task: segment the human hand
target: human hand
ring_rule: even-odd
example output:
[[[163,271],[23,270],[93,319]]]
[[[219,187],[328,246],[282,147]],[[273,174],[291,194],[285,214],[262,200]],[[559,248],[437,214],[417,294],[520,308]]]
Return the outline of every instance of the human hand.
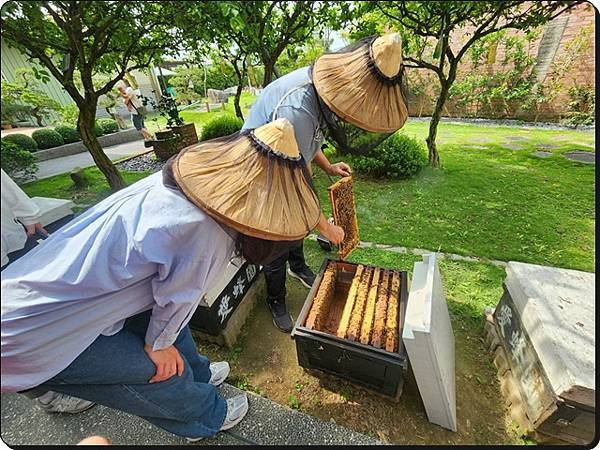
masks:
[[[328,221],[326,226],[324,226],[322,230],[320,230],[321,234],[333,244],[338,246],[342,242],[345,236],[344,230],[340,227],[330,223]]]
[[[25,225],[26,233],[29,237],[33,236],[38,232],[43,235],[48,236],[49,233],[45,230],[40,222],[37,223],[28,225]]]
[[[338,162],[340,163],[331,164],[327,172],[330,175],[337,175],[342,177],[346,177],[351,175],[352,171],[349,165],[343,162]]]
[[[164,349],[158,350],[152,350],[152,346],[146,344],[144,347],[145,352],[155,365],[157,369],[155,375],[148,381],[151,383],[164,381],[176,374],[180,376],[184,373],[184,362],[177,349],[172,345]]]

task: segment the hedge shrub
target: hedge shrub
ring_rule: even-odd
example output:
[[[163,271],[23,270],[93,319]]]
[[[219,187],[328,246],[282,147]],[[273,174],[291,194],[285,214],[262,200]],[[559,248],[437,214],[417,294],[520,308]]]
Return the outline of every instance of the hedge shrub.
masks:
[[[421,170],[427,163],[427,159],[425,149],[423,145],[415,139],[407,136],[401,133],[396,133],[385,140],[377,147],[364,156],[349,156],[348,159],[352,167],[357,173],[376,178],[401,178],[413,176]]]
[[[13,180],[17,182],[29,180],[37,170],[36,160],[33,154],[29,151],[22,148],[18,145],[5,139],[2,139],[0,145],[0,166]]]
[[[117,122],[113,119],[109,118],[101,118],[103,119],[98,119],[96,122],[100,125],[103,130],[104,134],[109,134],[117,132],[119,130]]]
[[[103,127],[96,121],[94,125],[95,133],[97,138],[98,137],[103,136],[105,133]]]
[[[82,140],[76,127],[71,126],[64,124],[66,125],[57,125],[54,129],[57,133],[61,135],[65,143],[71,143],[76,142]]]
[[[65,143],[62,137],[59,133],[54,130],[50,129],[41,129],[33,132],[32,137],[36,142],[40,149],[46,149],[56,147],[64,144]]]
[[[18,133],[12,133],[2,138],[2,142],[10,142],[15,144],[21,148],[21,149],[26,150],[30,152],[34,152],[38,150],[38,145],[36,141],[32,138],[24,134]]]
[[[203,126],[201,133],[200,141],[208,140],[223,136],[230,135],[242,129],[243,122],[239,117],[227,114],[218,117],[210,121]]]

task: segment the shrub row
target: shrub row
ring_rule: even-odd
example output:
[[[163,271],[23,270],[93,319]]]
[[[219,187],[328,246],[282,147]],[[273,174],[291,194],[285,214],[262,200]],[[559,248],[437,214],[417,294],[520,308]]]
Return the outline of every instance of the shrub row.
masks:
[[[30,137],[26,135],[18,133],[12,133],[3,138],[1,142],[9,142],[15,144],[22,150],[33,152],[42,149],[46,149],[56,147],[65,144],[80,141],[81,139],[78,129],[68,124],[60,124],[53,129],[45,128],[34,131]],[[118,132],[118,126],[116,120],[106,118],[104,119],[98,119],[95,123],[95,133],[97,137],[107,134]]]

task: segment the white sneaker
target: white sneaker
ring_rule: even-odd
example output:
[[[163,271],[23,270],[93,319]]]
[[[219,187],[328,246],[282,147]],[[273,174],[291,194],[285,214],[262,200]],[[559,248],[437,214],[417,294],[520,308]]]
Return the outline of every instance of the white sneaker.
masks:
[[[211,373],[211,378],[210,376],[209,384],[216,386],[218,386],[224,382],[230,372],[230,367],[228,361],[223,361],[219,362],[215,362],[210,364],[209,369]]]
[[[36,398],[37,404],[44,410],[49,413],[66,413],[75,414],[87,410],[96,404],[90,401],[85,400],[70,396],[65,394],[49,391],[41,396]]]
[[[232,428],[240,422],[245,416],[248,411],[249,406],[248,403],[248,399],[246,394],[241,394],[227,400],[227,413],[223,424],[220,429],[221,431],[226,430]]]
[[[246,394],[242,394],[226,400],[227,406],[227,411],[225,419],[219,431],[227,430],[236,426],[244,418],[248,411],[248,399]],[[197,438],[185,438],[189,442],[197,442],[204,439],[202,436]]]

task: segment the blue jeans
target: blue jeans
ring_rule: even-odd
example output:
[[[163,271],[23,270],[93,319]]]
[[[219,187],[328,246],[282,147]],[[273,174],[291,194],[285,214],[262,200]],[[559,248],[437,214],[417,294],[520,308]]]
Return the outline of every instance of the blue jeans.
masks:
[[[143,349],[144,339],[150,316],[150,310],[127,319],[123,329],[112,336],[100,336],[64,370],[40,386],[51,390],[91,401],[136,415],[174,434],[186,437],[209,437],[215,435],[223,424],[226,413],[226,403],[219,394],[217,388],[209,384],[210,374],[208,358],[198,354],[188,326],[183,329],[174,344],[184,360],[185,368],[182,376],[175,375],[165,381],[150,384],[148,380],[155,374],[156,368]]]

